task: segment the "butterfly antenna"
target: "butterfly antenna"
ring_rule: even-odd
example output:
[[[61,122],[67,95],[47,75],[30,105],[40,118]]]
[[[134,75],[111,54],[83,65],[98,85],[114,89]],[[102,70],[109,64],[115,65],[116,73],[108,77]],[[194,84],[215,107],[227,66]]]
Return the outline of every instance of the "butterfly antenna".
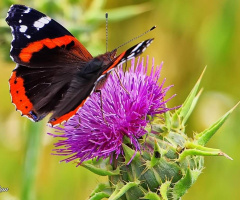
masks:
[[[105,14],[106,22],[106,53],[108,50],[108,13]]]
[[[133,41],[134,40],[135,40],[141,37],[151,31],[155,29],[157,27],[155,26],[151,27],[150,29],[139,35],[124,43],[116,48],[117,49],[118,49],[127,44]]]

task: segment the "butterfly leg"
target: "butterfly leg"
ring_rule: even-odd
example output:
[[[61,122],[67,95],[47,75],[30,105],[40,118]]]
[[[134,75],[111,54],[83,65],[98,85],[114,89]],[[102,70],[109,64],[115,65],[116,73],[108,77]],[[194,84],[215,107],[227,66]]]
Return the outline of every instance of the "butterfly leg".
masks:
[[[120,85],[125,91],[129,96],[130,94],[127,90],[123,85],[119,76],[119,75],[115,69],[114,70],[119,80],[120,84]]]
[[[101,90],[97,89],[99,90],[95,90],[96,93],[97,91],[100,95],[100,105],[102,116],[103,119],[106,124],[108,124],[104,116],[103,109],[102,97],[102,93]]]
[[[82,119],[78,118],[78,124],[73,127],[76,128],[76,129],[80,127],[81,125],[81,120]]]

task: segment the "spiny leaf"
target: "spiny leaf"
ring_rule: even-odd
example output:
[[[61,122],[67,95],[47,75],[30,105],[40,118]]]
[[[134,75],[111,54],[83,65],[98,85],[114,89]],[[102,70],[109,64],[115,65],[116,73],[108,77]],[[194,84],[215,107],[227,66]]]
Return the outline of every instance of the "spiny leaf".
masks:
[[[179,162],[183,161],[186,156],[197,156],[195,155],[204,156],[224,156],[229,159],[232,160],[232,158],[218,149],[209,148],[201,146],[201,148],[185,149],[179,156],[178,162],[179,160]]]
[[[131,188],[135,186],[137,186],[141,183],[138,181],[134,181],[136,182],[129,182],[122,187],[121,188],[117,188],[113,194],[109,197],[109,200],[117,200],[123,195]]]
[[[178,111],[180,108],[172,115],[171,127],[174,129],[179,129],[181,125],[180,122],[180,118],[178,112]]]
[[[145,199],[152,200],[161,200],[161,199],[157,194],[152,192],[148,192],[143,198]]]
[[[192,182],[192,177],[190,169],[188,168],[185,176],[181,180],[176,183],[173,189],[173,199],[178,199],[186,193],[187,191],[191,186],[193,181]]]
[[[80,165],[82,166],[94,173],[101,176],[106,176],[119,175],[120,173],[120,172],[119,168],[115,169],[116,170],[111,170],[106,168],[104,169],[97,166],[91,164],[87,162],[84,162]],[[109,166],[110,168],[110,165]]]
[[[111,187],[107,184],[101,183],[97,185],[97,186],[92,192],[90,196],[91,197],[95,195],[96,193],[103,192],[103,190],[106,190],[104,189]]]
[[[202,88],[194,98],[190,107],[184,118],[182,119],[182,123],[185,124],[186,124],[186,123],[188,119],[195,107],[201,94],[203,90]]]
[[[163,183],[160,188],[160,193],[161,195],[163,200],[168,200],[167,194],[168,192],[169,186],[171,185],[171,181],[167,181]]]
[[[132,149],[123,143],[122,145],[124,153],[125,159],[125,164],[128,165],[132,160],[137,158],[140,155],[139,152],[137,152]]]
[[[158,165],[158,163],[160,160],[161,156],[161,152],[160,147],[155,139],[154,151],[152,156],[151,159],[150,163],[151,167],[154,167],[157,163]]]
[[[109,197],[110,195],[104,192],[98,192],[100,193],[95,193],[94,195],[89,198],[89,200],[99,200],[104,199]]]
[[[189,111],[193,105],[192,105],[194,102],[194,98],[196,102],[196,99],[195,98],[200,84],[201,80],[206,69],[206,67],[205,67],[202,73],[197,82],[186,99],[182,106],[182,107],[179,108],[176,112],[176,114],[180,116],[183,120],[186,117],[188,118],[189,116],[188,111],[189,113]],[[186,120],[186,119],[184,120],[185,122]]]
[[[168,131],[169,129],[170,131],[171,125],[171,120],[170,111],[168,111],[164,113],[165,125]]]
[[[195,139],[196,139],[198,144],[201,145],[205,145],[217,131],[223,124],[232,112],[239,104],[240,102],[238,102],[235,106],[224,115],[216,122],[209,128],[200,133],[196,135],[195,134]]]

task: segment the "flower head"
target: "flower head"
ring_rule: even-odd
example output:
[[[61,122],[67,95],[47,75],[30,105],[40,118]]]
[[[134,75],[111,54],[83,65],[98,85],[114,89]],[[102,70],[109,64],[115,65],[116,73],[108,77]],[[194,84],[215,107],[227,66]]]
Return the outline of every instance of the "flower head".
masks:
[[[116,73],[112,73],[101,91],[102,95],[102,110],[101,107],[101,99],[99,93],[93,93],[86,103],[84,105],[77,113],[77,114],[64,124],[64,127],[55,127],[56,131],[62,134],[50,134],[56,137],[64,138],[55,144],[56,149],[54,149],[57,155],[64,155],[71,156],[64,160],[68,162],[78,158],[82,162],[95,157],[99,158],[116,157],[123,153],[122,145],[124,137],[128,137],[135,150],[141,150],[141,147],[138,141],[146,132],[145,128],[148,122],[148,115],[154,116],[156,114],[162,114],[170,109],[165,107],[168,100],[164,100],[166,93],[171,86],[164,88],[163,86],[165,79],[159,86],[158,82],[162,65],[158,66],[154,69],[154,63],[152,66],[150,75],[147,75],[148,65],[147,63],[145,68],[143,60],[135,66],[134,60],[133,59],[130,69],[126,72],[123,71],[121,66],[117,71],[118,75]]]

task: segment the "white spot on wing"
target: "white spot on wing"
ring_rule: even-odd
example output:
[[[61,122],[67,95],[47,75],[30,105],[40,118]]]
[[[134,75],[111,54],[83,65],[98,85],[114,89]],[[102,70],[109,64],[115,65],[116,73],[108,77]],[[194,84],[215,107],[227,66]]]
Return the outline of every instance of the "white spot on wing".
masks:
[[[46,16],[44,17],[43,17],[34,22],[33,26],[39,30],[40,28],[44,27],[44,25],[48,24],[51,20],[52,19]]]
[[[29,39],[31,38],[31,36],[26,34],[23,35]]]
[[[28,7],[27,10],[24,11],[24,13],[29,13],[31,9]]]
[[[18,30],[22,33],[25,33],[28,27],[25,25],[20,25],[20,29]]]
[[[22,20],[20,18],[19,23],[22,23]]]
[[[128,56],[127,55],[127,59],[128,59],[134,56],[136,54],[134,52],[132,53]]]
[[[137,50],[142,44],[143,42],[139,43],[132,51],[133,52]]]

